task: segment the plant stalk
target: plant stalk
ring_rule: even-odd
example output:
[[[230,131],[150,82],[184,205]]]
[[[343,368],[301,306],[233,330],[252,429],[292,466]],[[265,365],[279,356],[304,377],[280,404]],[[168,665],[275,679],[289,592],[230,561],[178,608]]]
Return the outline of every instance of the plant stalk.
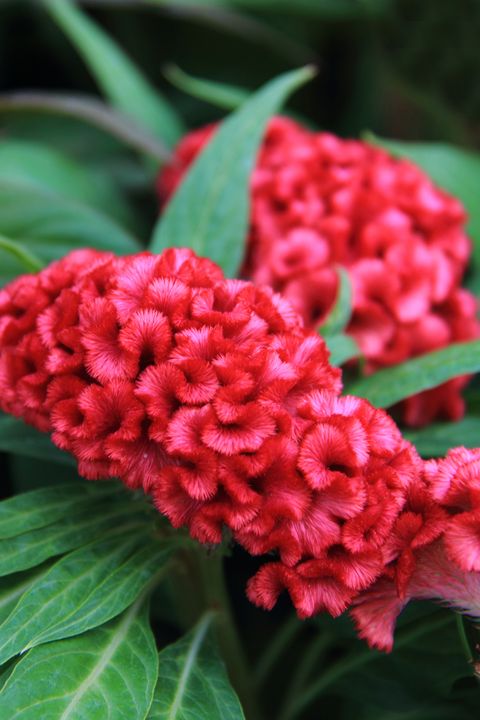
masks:
[[[224,568],[224,556],[220,549],[208,555],[203,549],[199,548],[197,552],[197,559],[205,607],[216,611],[216,627],[219,644],[222,656],[226,664],[229,676],[241,702],[247,720],[260,720],[261,716],[258,706],[250,669],[237,628],[225,583]]]

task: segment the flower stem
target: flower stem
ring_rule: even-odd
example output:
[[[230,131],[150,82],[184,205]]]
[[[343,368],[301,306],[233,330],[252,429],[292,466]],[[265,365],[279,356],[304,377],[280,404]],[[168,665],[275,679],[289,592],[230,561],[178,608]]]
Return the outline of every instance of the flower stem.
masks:
[[[468,663],[472,663],[473,661],[472,653],[465,629],[464,618],[461,614],[456,614],[456,620],[457,628],[462,647],[465,653]]]
[[[302,623],[294,613],[277,631],[272,639],[267,646],[264,652],[260,657],[256,665],[255,671],[256,675],[256,685],[261,686],[274,666],[277,662],[282,654],[289,646],[293,638],[302,627]]]
[[[230,679],[238,695],[246,716],[247,720],[260,720],[261,716],[257,703],[253,681],[240,637],[238,633],[225,584],[223,562],[225,557],[220,549],[210,554],[202,546],[192,546],[181,550],[177,557],[179,561],[177,565],[175,574],[171,576],[179,620],[184,630],[190,629],[208,610],[214,611],[215,627],[221,654],[225,662]]]
[[[289,717],[290,709],[295,706],[297,696],[302,696],[302,690],[311,674],[313,666],[320,665],[322,657],[326,652],[331,642],[332,638],[328,633],[325,633],[318,637],[303,654],[294,672],[286,694],[282,704],[283,708],[278,720],[283,720]]]
[[[196,552],[205,608],[216,610],[216,627],[220,649],[233,685],[236,690],[244,710],[247,720],[258,720],[261,716],[258,708],[248,662],[237,629],[225,583],[223,562],[225,558],[220,550],[209,555],[200,547]]]

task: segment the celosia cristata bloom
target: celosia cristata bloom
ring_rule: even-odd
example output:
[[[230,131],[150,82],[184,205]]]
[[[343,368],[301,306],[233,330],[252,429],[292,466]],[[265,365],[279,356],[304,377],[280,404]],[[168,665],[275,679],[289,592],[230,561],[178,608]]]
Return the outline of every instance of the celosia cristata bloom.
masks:
[[[118,477],[129,487],[144,489],[175,527],[186,525],[193,537],[205,543],[220,543],[225,528],[250,554],[274,553],[274,561],[263,566],[249,585],[249,598],[265,607],[271,607],[282,589],[288,590],[301,617],[325,610],[337,615],[361,592],[382,576],[395,553],[387,542],[421,473],[421,461],[387,414],[361,399],[340,396],[340,372],[329,365],[325,343],[316,333],[303,330],[302,321],[283,298],[248,282],[225,279],[219,267],[187,250],[169,249],[159,256],[146,253],[123,258],[88,250],[75,252],[36,275],[22,276],[0,292],[0,408],[52,433],[53,442],[76,457],[80,474],[90,479]]]
[[[337,263],[348,268],[353,287],[353,314],[347,330],[357,341],[364,356],[366,373],[454,343],[478,337],[475,297],[459,287],[470,255],[470,243],[464,232],[465,212],[460,202],[434,186],[427,176],[410,162],[396,159],[365,142],[341,139],[327,133],[312,133],[289,119],[276,118],[270,123],[251,181],[251,227],[242,275],[259,284],[267,284],[285,297],[302,316],[307,327],[318,327],[332,306],[337,294]],[[422,425],[436,418],[459,419],[465,411],[461,391],[469,378],[461,377],[404,401],[401,415],[409,425]],[[157,187],[164,202],[176,188],[188,166],[212,136],[215,125],[188,134],[177,147],[173,163],[161,172]]]
[[[455,448],[442,460],[425,462],[422,482],[415,485],[402,512],[397,518],[385,548],[385,560],[391,559],[386,575],[359,597],[352,612],[360,633],[371,645],[388,650],[392,647],[396,618],[411,599],[429,599],[438,600],[476,618],[480,618],[480,449]]]

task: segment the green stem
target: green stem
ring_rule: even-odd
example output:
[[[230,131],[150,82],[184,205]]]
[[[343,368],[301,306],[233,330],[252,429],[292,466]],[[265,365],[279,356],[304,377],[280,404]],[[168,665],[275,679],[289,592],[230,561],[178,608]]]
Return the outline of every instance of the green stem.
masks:
[[[259,720],[261,716],[257,704],[250,670],[236,626],[224,580],[223,562],[224,558],[221,549],[209,554],[202,546],[192,545],[181,550],[176,557],[178,561],[170,578],[179,622],[183,630],[188,630],[194,625],[210,610],[214,612],[216,630],[221,654],[226,664],[228,673],[244,709],[247,720]]]
[[[24,247],[21,243],[12,240],[0,234],[0,249],[4,250],[21,262],[25,269],[31,272],[37,272],[45,267],[45,263],[39,258]]]
[[[464,623],[464,618],[459,612],[456,616],[456,623],[459,636],[461,644],[466,656],[468,663],[472,663],[473,661],[472,653],[469,642],[467,636]]]
[[[320,678],[307,687],[291,706],[285,720],[293,720],[311,703],[315,700],[328,688],[339,679],[350,672],[379,658],[381,654],[373,650],[368,650],[348,656],[330,667]],[[448,624],[452,618],[443,616],[416,627],[409,632],[404,632],[398,639],[396,643],[396,650],[427,633],[432,632]]]
[[[248,720],[259,720],[260,714],[253,689],[253,683],[249,667],[237,629],[225,583],[223,563],[224,557],[220,550],[209,555],[200,547],[196,553],[205,607],[216,611],[216,628],[221,652],[226,664],[231,681],[237,692]]]
[[[294,636],[302,626],[301,622],[295,614],[292,615],[276,632],[274,637],[268,644],[264,652],[259,659],[256,665],[255,672],[256,677],[255,679],[257,687],[262,685],[271,670],[283,652],[289,645]]]
[[[283,703],[283,710],[280,714],[278,720],[288,720],[292,709],[295,706],[297,697],[302,695],[304,684],[309,677],[313,666],[319,663],[323,654],[325,653],[332,639],[327,632],[310,645],[300,660],[291,681]]]

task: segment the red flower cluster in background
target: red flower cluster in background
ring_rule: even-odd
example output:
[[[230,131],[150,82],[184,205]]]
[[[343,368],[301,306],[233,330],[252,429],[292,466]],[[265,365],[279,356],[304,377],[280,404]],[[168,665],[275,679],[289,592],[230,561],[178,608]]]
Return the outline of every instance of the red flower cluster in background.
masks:
[[[475,298],[460,287],[470,254],[470,243],[464,232],[465,214],[460,202],[434,186],[427,176],[410,162],[392,158],[387,153],[364,142],[340,139],[330,134],[310,132],[291,120],[276,117],[270,124],[251,181],[251,228],[242,275],[259,284],[268,284],[292,303],[308,327],[315,328],[326,316],[337,296],[336,263],[348,268],[353,287],[353,313],[347,332],[356,339],[366,360],[365,369],[369,373],[456,342],[479,337]],[[469,378],[461,377],[404,401],[401,413],[409,425],[423,425],[435,418],[459,419],[465,410],[461,392]],[[157,187],[162,203],[171,196],[192,161],[212,136],[215,125],[188,134],[177,147],[173,163],[160,174]]]
[[[130,488],[143,488],[174,527],[187,526],[192,537],[204,543],[220,543],[225,529],[252,555],[275,554],[249,582],[248,595],[254,603],[270,609],[284,589],[288,591],[300,617],[306,617],[325,610],[336,616],[352,605],[361,634],[372,644],[389,648],[395,617],[410,597],[441,597],[470,610],[478,606],[480,567],[480,451],[454,450],[444,461],[423,463],[389,416],[362,399],[341,395],[340,372],[329,365],[327,348],[319,336],[303,329],[301,320],[282,297],[243,280],[226,280],[218,267],[186,250],[171,249],[156,257],[148,252],[124,258],[89,250],[75,252],[36,275],[22,276],[0,291],[0,408],[52,433],[53,442],[76,457],[80,474],[91,479],[118,477]],[[379,602],[385,604],[385,615],[375,620]],[[452,578],[445,584],[435,563]],[[462,592],[464,581],[473,592]]]

